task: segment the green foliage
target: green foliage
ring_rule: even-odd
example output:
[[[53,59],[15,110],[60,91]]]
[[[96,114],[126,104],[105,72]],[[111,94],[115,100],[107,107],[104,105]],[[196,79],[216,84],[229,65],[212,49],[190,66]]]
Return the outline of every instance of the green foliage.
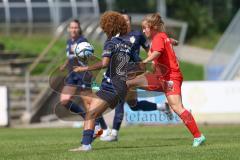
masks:
[[[206,7],[200,5],[197,0],[180,0],[182,1],[169,0],[168,2],[167,0],[168,10],[169,16],[179,20],[182,20],[187,22],[189,26],[187,34],[187,38],[197,37],[205,34],[206,36],[210,31],[215,30],[215,25],[214,27],[213,21],[209,15],[208,16],[208,11]]]
[[[41,160],[45,159],[52,160],[134,160],[203,160],[214,160],[239,159],[240,155],[239,149],[240,147],[239,139],[240,135],[240,129],[239,125],[228,125],[216,126],[212,125],[208,126],[200,126],[201,131],[205,134],[207,140],[205,145],[198,148],[191,147],[192,137],[183,125],[165,126],[160,126],[133,126],[121,129],[118,142],[103,142],[98,140],[98,139],[93,142],[93,152],[84,153],[80,152],[74,153],[68,151],[69,149],[74,148],[80,145],[80,140],[82,133],[82,129],[64,128],[48,128],[16,129],[0,129],[0,151],[1,159],[12,160],[18,159],[31,160]]]
[[[166,0],[167,8],[167,15],[169,18],[173,18],[177,20],[180,20],[188,22],[189,26],[187,34],[187,41],[191,41],[193,37],[195,39],[201,37],[211,36],[212,33],[223,33],[231,21],[233,17],[239,9],[240,5],[240,0]],[[118,11],[124,9],[125,9],[130,13],[152,13],[157,11],[157,0],[133,0],[129,1],[125,0],[116,0],[113,5],[113,9]],[[106,0],[101,0],[100,3],[101,10],[102,12],[106,10]],[[174,35],[176,35],[175,32],[177,31],[173,31]]]
[[[115,7],[116,7],[115,9],[119,11],[123,9],[125,9],[130,13],[143,13],[156,12],[156,0],[140,0],[142,1],[136,0],[132,0],[128,1],[124,0],[116,0],[115,3],[116,3]]]

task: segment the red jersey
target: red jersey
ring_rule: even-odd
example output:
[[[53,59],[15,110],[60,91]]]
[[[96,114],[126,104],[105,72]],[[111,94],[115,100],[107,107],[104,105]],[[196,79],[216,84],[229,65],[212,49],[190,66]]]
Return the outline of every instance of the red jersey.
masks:
[[[171,43],[171,39],[167,36],[167,34],[163,32],[159,32],[153,37],[150,49],[150,54],[154,51],[156,51],[161,52],[160,56],[154,59],[153,62],[155,65],[155,69],[157,73],[160,70],[162,73],[164,69],[163,77],[168,80],[171,79],[181,79],[183,78],[182,75],[176,55],[174,51]]]

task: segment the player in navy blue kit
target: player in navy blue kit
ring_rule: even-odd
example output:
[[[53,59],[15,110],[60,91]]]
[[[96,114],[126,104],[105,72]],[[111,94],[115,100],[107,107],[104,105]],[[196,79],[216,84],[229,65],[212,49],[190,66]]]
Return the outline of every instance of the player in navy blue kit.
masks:
[[[77,67],[73,70],[76,72],[83,72],[91,70],[95,70],[108,67],[106,73],[102,81],[100,89],[92,99],[91,103],[84,122],[84,130],[83,134],[82,145],[78,148],[69,151],[87,151],[91,150],[91,144],[93,140],[93,134],[94,124],[95,118],[100,115],[110,107],[114,108],[118,102],[124,101],[127,93],[127,87],[126,83],[127,77],[127,65],[130,60],[134,58],[132,52],[132,44],[129,40],[127,33],[127,26],[126,22],[121,14],[112,11],[108,11],[103,14],[100,21],[100,25],[103,30],[106,34],[108,38],[104,45],[104,50],[102,56],[102,62],[89,66],[81,67]]]
[[[131,30],[131,18],[127,13],[126,15],[126,11],[121,12],[121,13],[125,20],[128,26],[128,36],[130,41],[133,45],[132,47],[133,53],[133,57],[131,65],[128,65],[128,72],[132,72],[132,73],[136,72],[137,64],[138,62],[142,61],[139,54],[140,54],[140,47],[142,47],[146,52],[147,54],[149,47],[149,43],[141,31],[137,30]],[[169,107],[167,103],[158,104],[146,101],[138,101],[137,98],[137,93],[133,91],[129,92],[128,93],[127,100],[126,100],[132,111],[153,111],[155,110],[164,111],[167,115],[170,120],[172,117],[171,110],[170,112]],[[108,133],[111,133],[105,136],[101,135],[100,140],[105,141],[117,141],[118,139],[118,135],[124,115],[124,105],[125,101],[123,101],[117,105],[115,109],[115,113],[113,121],[113,126],[111,132]]]
[[[88,96],[83,96],[86,95],[92,94],[91,85],[92,79],[91,72],[87,72],[77,73],[73,72],[73,66],[83,66],[87,65],[87,61],[81,61],[75,56],[74,51],[76,45],[82,42],[87,42],[86,38],[83,37],[81,32],[80,23],[78,20],[72,20],[69,25],[68,30],[70,35],[70,39],[67,41],[66,52],[67,56],[67,60],[65,62],[60,68],[61,72],[67,68],[68,70],[68,74],[64,82],[64,86],[61,93],[60,98],[61,105],[65,107],[75,114],[80,114],[83,118],[84,120],[85,116],[85,111],[84,107],[88,106],[91,100],[92,99]],[[83,101],[84,106],[81,106],[75,103],[71,100],[78,90],[80,90],[80,95]],[[101,126],[103,129],[107,129],[105,122],[102,117],[100,118],[99,118],[97,122],[100,122]]]

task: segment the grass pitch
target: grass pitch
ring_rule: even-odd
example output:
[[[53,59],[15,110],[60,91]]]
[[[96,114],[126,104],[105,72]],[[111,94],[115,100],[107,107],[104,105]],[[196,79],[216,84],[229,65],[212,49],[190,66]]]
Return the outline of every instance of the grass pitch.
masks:
[[[202,126],[200,127],[207,139],[207,141],[205,145],[198,148],[191,148],[192,138],[191,136],[183,125],[177,126],[130,126],[121,130],[119,140],[118,142],[104,142],[97,140],[92,144],[94,149],[92,152],[84,153],[76,153],[68,152],[68,149],[78,147],[82,131],[81,129],[64,128],[36,129],[0,129],[0,159],[13,159],[36,160],[44,159],[61,160],[71,159],[108,160],[116,160],[125,159],[138,160],[142,159],[153,160],[159,159],[170,160],[176,160],[180,159],[189,160],[209,160],[207,159],[216,160],[239,159],[240,155],[240,126],[235,125],[223,126]]]

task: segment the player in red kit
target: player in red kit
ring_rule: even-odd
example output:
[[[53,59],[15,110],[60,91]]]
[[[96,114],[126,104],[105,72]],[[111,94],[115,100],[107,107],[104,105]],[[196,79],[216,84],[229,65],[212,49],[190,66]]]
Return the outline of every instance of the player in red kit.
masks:
[[[159,14],[150,14],[143,19],[142,24],[143,31],[146,37],[150,39],[151,43],[150,49],[148,53],[148,57],[142,61],[143,66],[147,63],[152,62],[153,64],[153,72],[138,76],[132,80],[128,80],[127,83],[128,87],[139,87],[143,88],[147,90],[154,91],[164,92],[166,96],[168,102],[171,107],[175,113],[179,115],[179,116],[183,121],[186,126],[192,134],[194,138],[193,147],[196,147],[204,143],[206,139],[203,135],[199,130],[197,125],[192,115],[189,111],[185,109],[182,103],[181,91],[181,87],[183,79],[176,56],[171,43],[171,39],[167,35],[165,32],[164,22]]]

